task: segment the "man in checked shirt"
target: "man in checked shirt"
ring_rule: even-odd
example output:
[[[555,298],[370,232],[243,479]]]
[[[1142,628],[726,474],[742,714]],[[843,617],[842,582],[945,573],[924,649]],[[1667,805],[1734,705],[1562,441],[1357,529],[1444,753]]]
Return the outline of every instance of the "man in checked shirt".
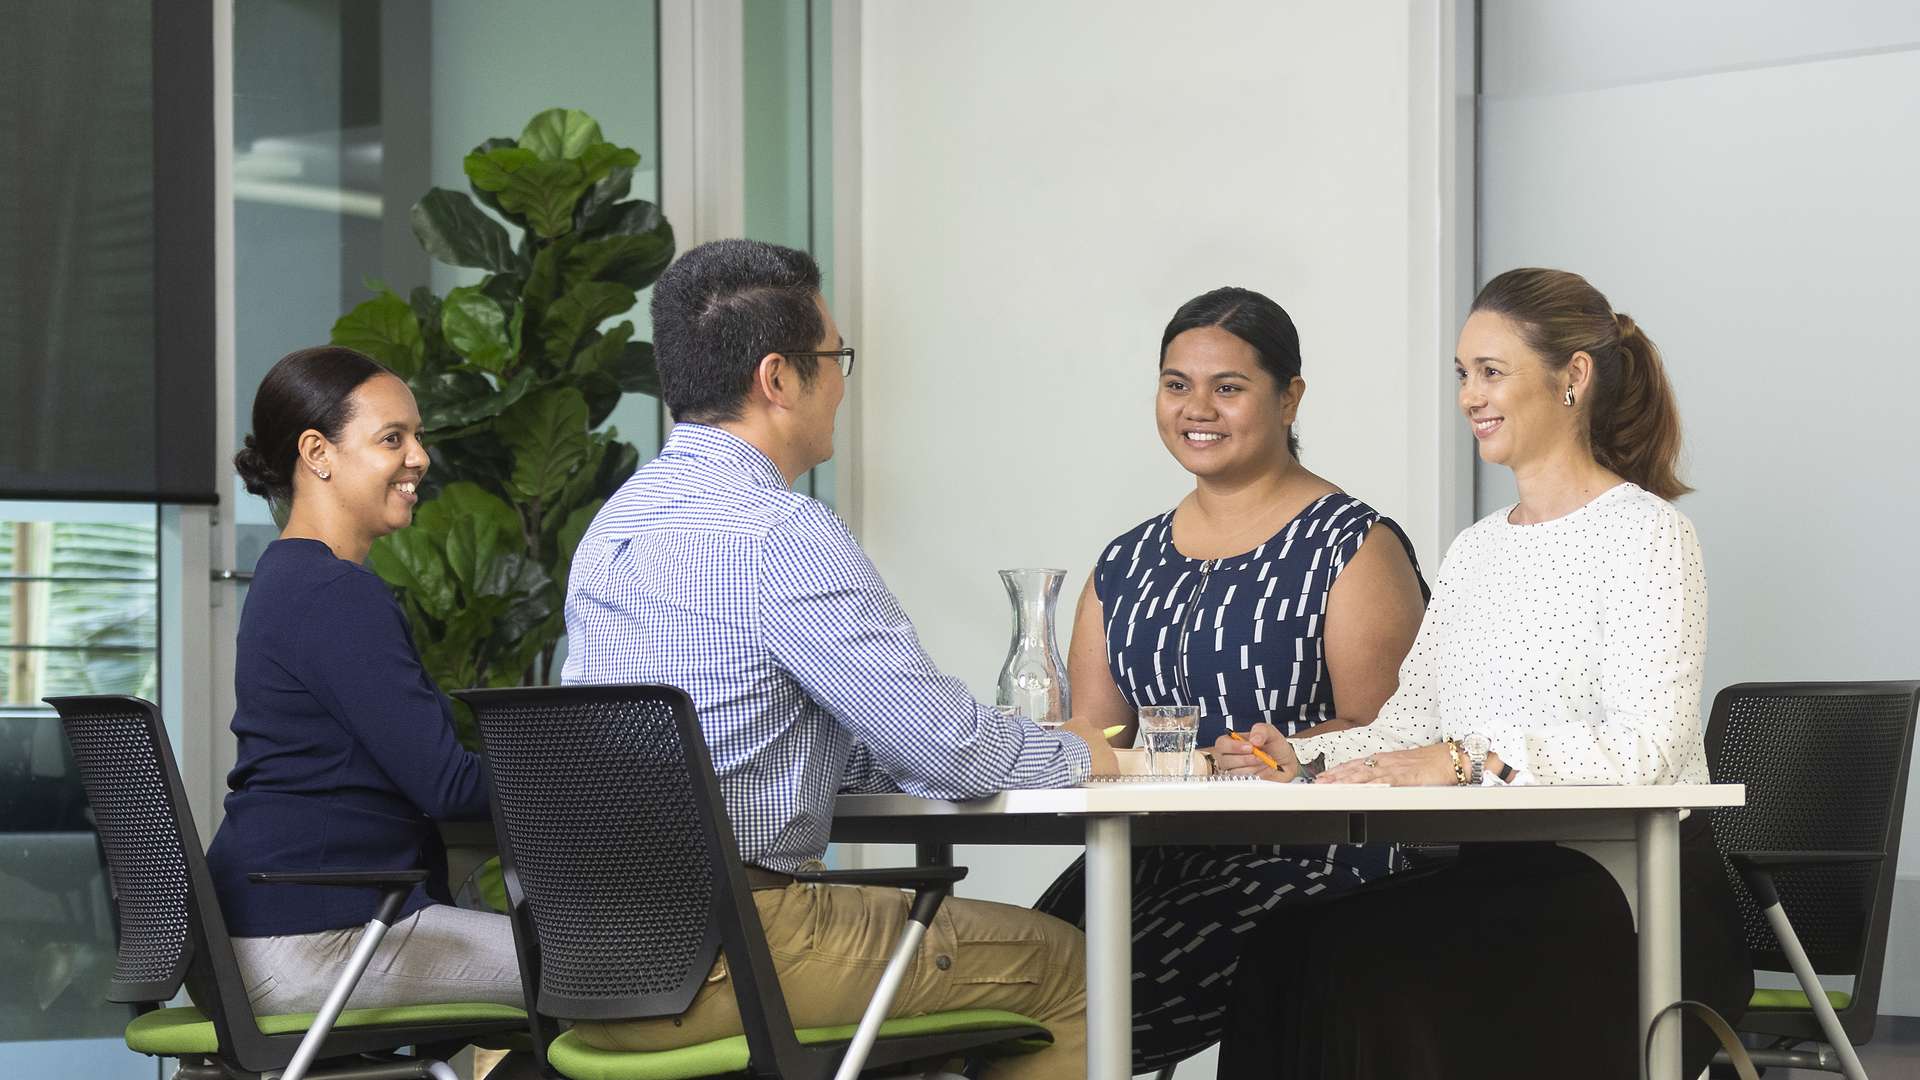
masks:
[[[796,884],[781,878],[824,858],[837,791],[899,791],[932,798],[978,797],[1011,788],[1068,786],[1115,767],[1111,749],[1084,723],[1056,733],[985,708],[926,656],[907,617],[845,525],[823,504],[790,489],[796,478],[831,457],[835,414],[855,361],[821,296],[819,269],[804,252],[766,243],[731,239],[698,246],[673,263],[655,286],[651,315],[662,396],[677,423],[658,457],[641,468],[601,509],[574,554],[566,604],[569,650],[563,677],[567,683],[663,682],[685,689],[696,705],[744,861],[757,868],[755,900],[797,1026],[847,1025],[858,1021],[908,915],[908,895],[896,889]],[[1049,1027],[1056,1042],[1046,1051],[1000,1059],[989,1076],[1011,1078],[1084,1076],[1084,938],[1069,924],[1024,908],[951,898],[941,908],[891,1009],[894,1016],[979,1007],[1022,1013]],[[578,1025],[582,1039],[607,1049],[659,1050],[737,1034],[742,1024],[723,958],[690,1008],[678,1018]]]

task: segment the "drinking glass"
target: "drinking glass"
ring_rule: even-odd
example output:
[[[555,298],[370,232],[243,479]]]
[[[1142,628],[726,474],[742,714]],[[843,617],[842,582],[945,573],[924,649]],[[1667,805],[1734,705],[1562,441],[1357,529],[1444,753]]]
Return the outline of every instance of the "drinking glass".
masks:
[[[1190,705],[1142,706],[1138,711],[1142,739],[1147,752],[1148,772],[1155,775],[1190,778],[1192,772],[1199,714],[1199,707]]]

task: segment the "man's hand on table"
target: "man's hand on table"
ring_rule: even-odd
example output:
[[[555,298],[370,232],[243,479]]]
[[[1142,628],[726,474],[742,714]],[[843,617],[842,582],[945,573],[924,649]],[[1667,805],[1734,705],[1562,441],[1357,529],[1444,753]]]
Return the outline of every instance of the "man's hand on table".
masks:
[[[1060,730],[1080,738],[1089,748],[1091,763],[1091,774],[1096,775],[1110,775],[1119,773],[1119,765],[1113,749],[1101,732],[1090,719],[1079,717],[1070,717]]]

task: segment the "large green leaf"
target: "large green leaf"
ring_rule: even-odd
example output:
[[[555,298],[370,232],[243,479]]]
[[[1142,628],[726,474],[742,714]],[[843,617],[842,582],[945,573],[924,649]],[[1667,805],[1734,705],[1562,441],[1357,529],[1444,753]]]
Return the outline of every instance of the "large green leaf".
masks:
[[[552,581],[544,567],[538,562],[527,556],[518,554],[505,554],[495,559],[487,569],[487,574],[476,585],[480,595],[509,599],[523,596],[538,595],[547,592]]]
[[[442,329],[449,345],[474,366],[496,374],[504,372],[518,355],[519,344],[501,307],[478,286],[461,286],[450,291],[443,308]]]
[[[654,282],[671,260],[675,251],[675,239],[671,228],[654,204],[638,200],[621,203],[612,208],[590,239],[584,239],[567,258],[564,270],[566,289],[586,280],[612,281],[637,290]]]
[[[369,555],[370,565],[381,578],[404,587],[423,611],[437,619],[444,620],[455,610],[457,602],[456,590],[441,550],[442,536],[436,536],[429,529],[416,525],[380,538],[373,546]]]
[[[624,321],[597,337],[591,330],[587,336],[588,341],[573,358],[571,371],[577,374],[604,372],[615,363],[620,352],[636,329],[631,321]]]
[[[546,498],[558,493],[589,453],[588,406],[580,392],[567,386],[533,393],[495,419],[495,431],[513,451],[514,465],[508,489],[518,497],[528,499]]]
[[[583,111],[571,109],[551,109],[538,114],[529,121],[518,140],[518,145],[536,153],[545,161],[580,157],[588,147],[604,141],[600,126],[592,117]]]
[[[476,206],[466,194],[435,187],[411,208],[409,219],[416,239],[428,254],[446,264],[500,272],[524,270],[524,265],[504,228]]]
[[[498,620],[510,606],[510,601],[497,597],[480,596],[472,598],[449,618],[437,646],[454,681],[443,689],[467,688],[481,681],[480,673],[485,664],[479,648],[492,634]]]
[[[424,342],[413,311],[408,302],[389,290],[384,290],[338,319],[332,327],[331,340],[333,344],[357,350],[376,360],[403,378],[411,377],[421,369],[424,359]]]
[[[534,151],[519,147],[511,141],[491,140],[469,154],[463,161],[463,168],[472,186],[479,191],[497,195],[510,185],[515,174],[523,169],[539,163],[542,159]]]
[[[479,516],[460,516],[446,533],[445,559],[468,598],[478,594],[480,582],[485,579],[492,565],[501,554],[503,543],[497,523],[493,519]]]
[[[501,206],[495,193],[474,183],[469,171],[470,187],[475,198],[484,206],[505,218],[514,225],[524,228],[525,224],[523,217],[508,212]],[[494,137],[483,141],[470,152],[467,161],[478,155],[483,155],[495,149],[515,147],[516,143],[513,139],[502,137]]]
[[[603,227],[613,208],[630,193],[634,166],[615,166],[591,188],[575,208],[575,233],[598,233]]]
[[[658,397],[660,393],[660,383],[653,345],[646,342],[629,342],[612,361],[601,365],[601,369],[613,377],[624,392],[645,394]]]
[[[490,523],[501,535],[501,551],[519,551],[524,547],[519,514],[509,503],[475,483],[465,480],[448,483],[435,498],[420,505],[416,513],[416,527],[429,527],[434,533],[447,534],[456,522],[470,518],[482,519]]]
[[[555,566],[558,582],[564,587],[570,575],[571,562],[580,542],[594,517],[605,502],[605,498],[597,498],[586,504],[575,508],[568,514],[557,533],[558,551]]]
[[[574,374],[578,380],[602,374],[626,394],[650,394],[660,397],[660,372],[653,362],[653,346],[644,342],[632,342],[634,323],[621,324],[591,340],[574,357]]]
[[[471,428],[439,436],[429,448],[434,468],[428,475],[429,481],[438,476],[449,481],[455,478],[472,481],[490,490],[496,490],[512,497],[509,487],[513,466],[513,452],[494,434],[491,421],[485,421]]]
[[[521,399],[533,387],[534,379],[531,372],[522,371],[498,387],[486,377],[471,369],[459,369],[416,380],[413,384],[413,392],[421,412],[423,429],[430,437],[429,442],[463,437],[467,428],[493,418]]]
[[[413,312],[423,340],[423,362],[421,368],[408,381],[434,375],[459,362],[460,358],[450,350],[440,329],[442,301],[428,286],[418,286],[409,293],[409,306]]]
[[[614,441],[599,463],[594,482],[594,491],[609,495],[618,490],[631,476],[639,466],[639,453],[636,447],[629,443]]]
[[[588,425],[590,429],[597,429],[609,418],[621,399],[622,392],[617,382],[604,372],[591,372],[574,376],[573,383],[588,404]]]
[[[503,651],[509,651],[539,628],[554,612],[554,603],[545,594],[529,594],[512,599],[495,623],[493,637],[503,645]],[[541,643],[540,649],[544,649],[553,640],[549,638]]]
[[[609,282],[586,282],[564,293],[548,307],[540,323],[540,338],[547,360],[557,367],[566,367],[583,335],[607,319],[630,310],[637,300],[633,289]]]
[[[574,204],[596,183],[616,167],[636,165],[639,156],[633,151],[597,142],[576,159],[548,160],[523,147],[497,148],[468,156],[465,169],[475,186],[496,194],[500,205],[508,212],[524,215],[529,228],[543,238],[554,238],[572,231]]]

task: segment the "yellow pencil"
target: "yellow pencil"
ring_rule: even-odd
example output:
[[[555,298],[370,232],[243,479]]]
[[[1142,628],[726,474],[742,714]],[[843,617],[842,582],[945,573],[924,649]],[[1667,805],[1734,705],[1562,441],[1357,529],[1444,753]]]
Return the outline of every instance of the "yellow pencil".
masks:
[[[1264,751],[1257,747],[1253,747],[1252,752],[1258,759],[1271,768],[1279,769],[1277,760]],[[1227,732],[1229,737],[1237,741],[1244,742],[1249,742],[1241,733],[1231,730]]]

